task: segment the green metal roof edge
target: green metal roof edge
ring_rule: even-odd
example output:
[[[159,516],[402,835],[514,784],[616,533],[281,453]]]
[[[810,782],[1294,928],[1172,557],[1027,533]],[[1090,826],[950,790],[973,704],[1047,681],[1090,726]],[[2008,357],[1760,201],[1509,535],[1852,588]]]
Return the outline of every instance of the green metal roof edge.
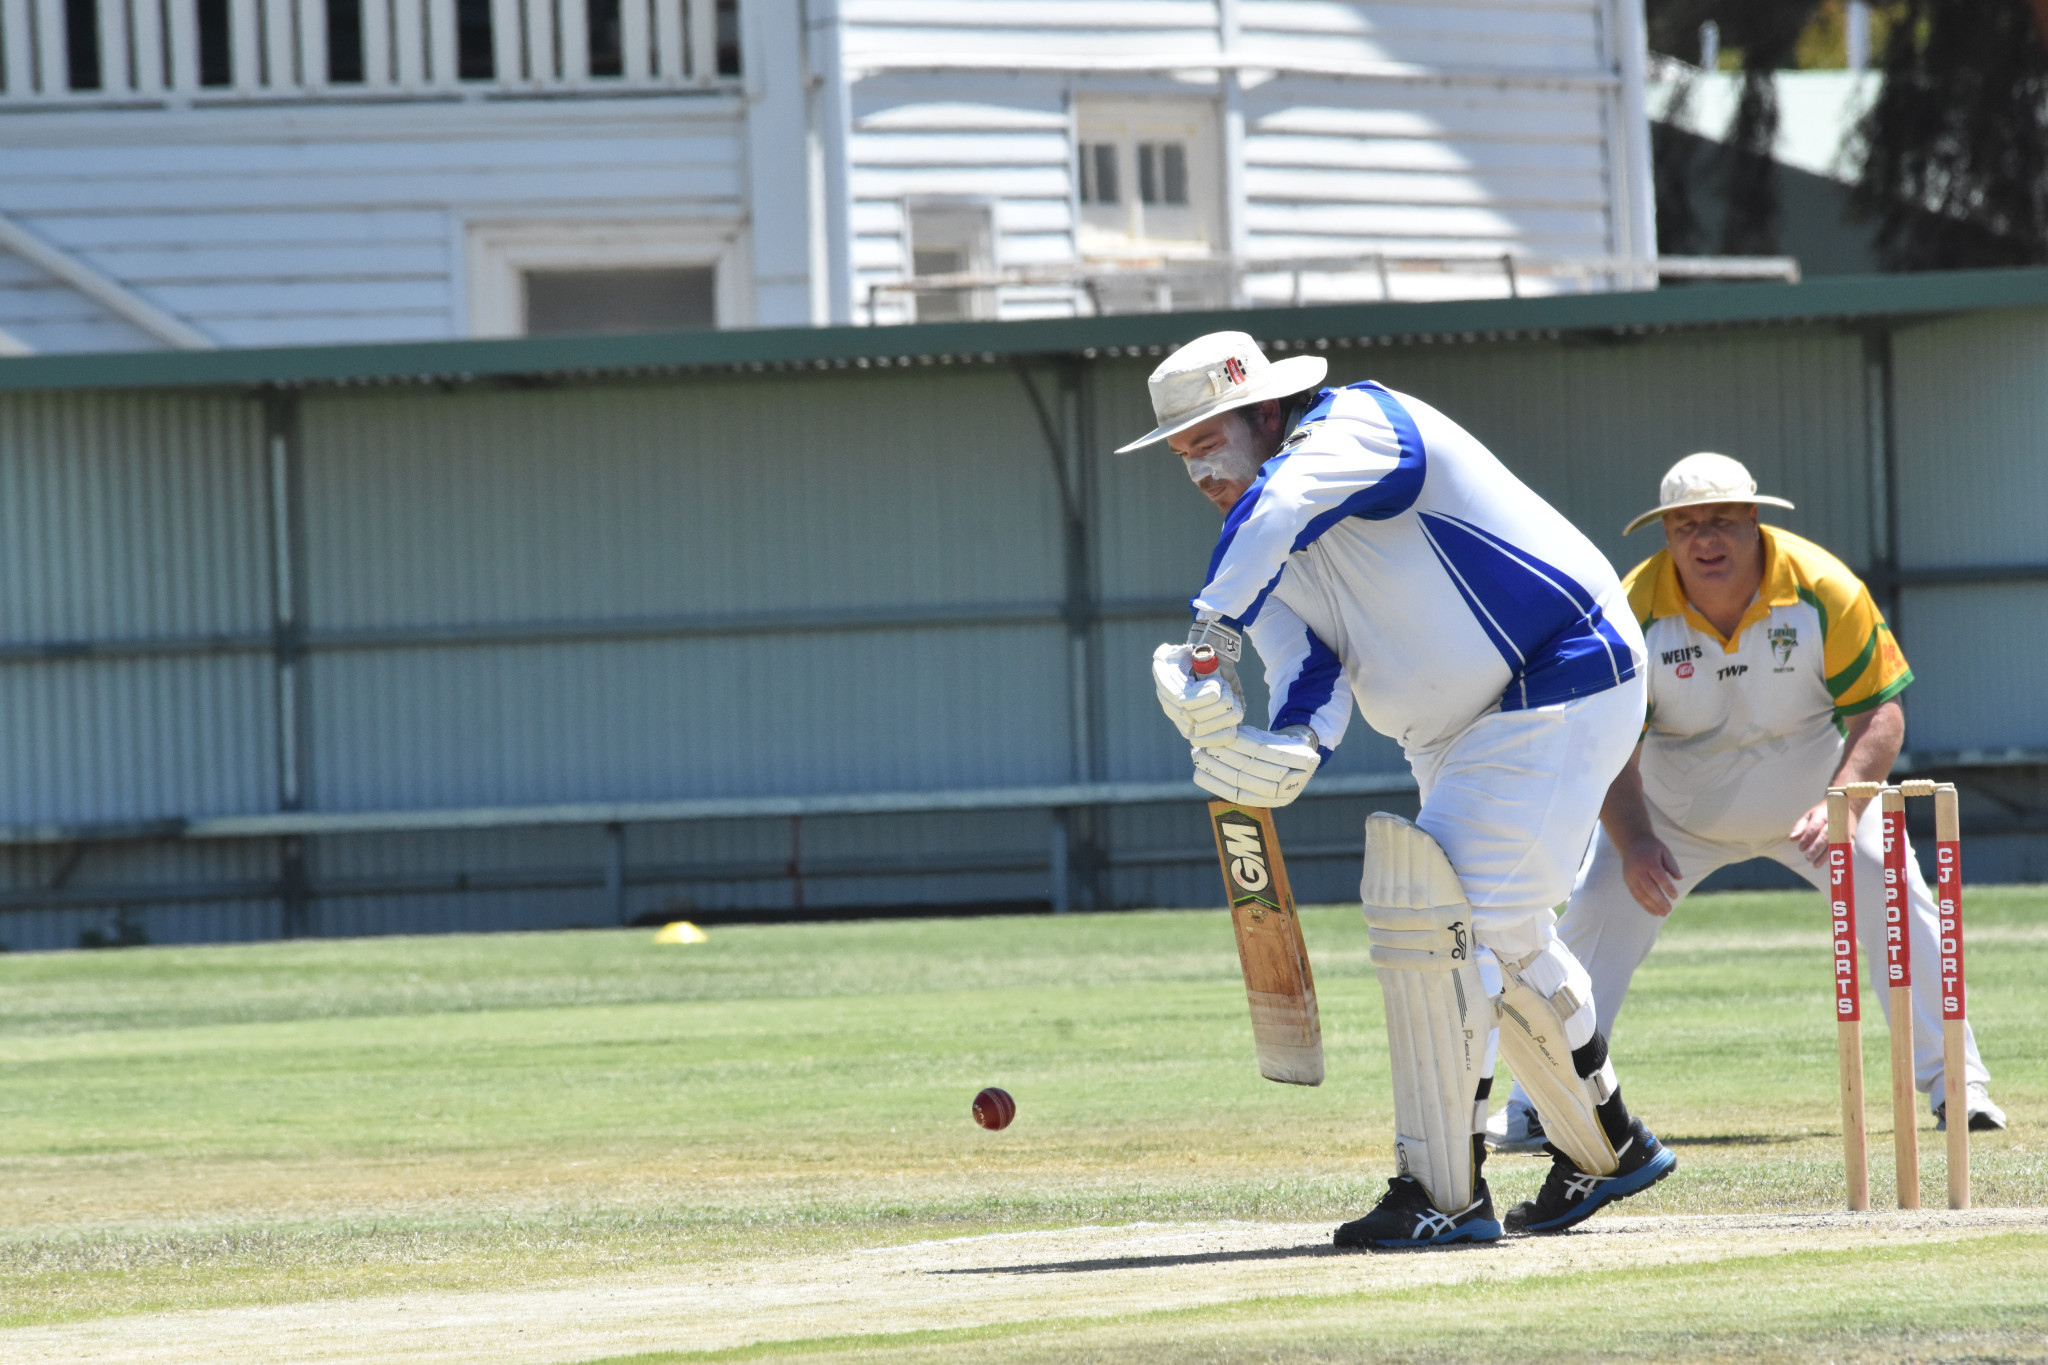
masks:
[[[1001,322],[680,332],[613,337],[558,337],[306,347],[38,355],[0,359],[0,391],[367,384],[525,376],[551,377],[699,367],[763,367],[933,356],[1000,357],[1079,354],[1105,349],[1167,345],[1227,326],[1263,339],[1402,338],[1639,331],[1735,324],[1844,320],[2048,306],[2048,268],[1824,277],[1795,284],[1696,285],[1648,291],[1433,303],[1357,304]]]

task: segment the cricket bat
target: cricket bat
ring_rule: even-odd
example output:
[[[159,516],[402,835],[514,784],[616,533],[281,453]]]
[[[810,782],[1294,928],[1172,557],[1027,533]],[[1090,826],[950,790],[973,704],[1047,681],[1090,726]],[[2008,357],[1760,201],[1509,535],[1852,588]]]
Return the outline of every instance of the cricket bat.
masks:
[[[1319,1019],[1311,971],[1270,810],[1213,800],[1209,807],[1246,987],[1259,1070],[1265,1078],[1282,1083],[1317,1086],[1325,1077]]]

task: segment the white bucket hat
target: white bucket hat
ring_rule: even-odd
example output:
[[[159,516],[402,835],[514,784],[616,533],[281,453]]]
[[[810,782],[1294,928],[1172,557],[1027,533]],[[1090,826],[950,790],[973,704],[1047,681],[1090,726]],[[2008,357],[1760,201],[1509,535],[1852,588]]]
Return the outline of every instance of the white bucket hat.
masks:
[[[1276,363],[1268,360],[1248,333],[1228,331],[1203,335],[1172,353],[1150,375],[1148,386],[1158,426],[1146,435],[1116,450],[1120,454],[1157,442],[1220,413],[1272,399],[1283,398],[1319,385],[1329,370],[1326,359],[1318,356],[1293,356]]]
[[[1758,494],[1756,482],[1742,463],[1724,454],[1701,452],[1686,456],[1671,467],[1660,482],[1660,505],[1632,520],[1623,531],[1625,536],[1669,511],[1685,507],[1718,503],[1766,504],[1792,510],[1794,504],[1782,498]]]

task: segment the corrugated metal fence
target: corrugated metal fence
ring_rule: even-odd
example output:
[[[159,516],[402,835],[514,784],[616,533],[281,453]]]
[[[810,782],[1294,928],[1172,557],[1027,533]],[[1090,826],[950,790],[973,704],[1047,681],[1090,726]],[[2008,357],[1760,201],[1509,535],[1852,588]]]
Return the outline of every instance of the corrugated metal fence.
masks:
[[[1178,634],[1216,527],[1171,457],[1105,454],[1151,424],[1144,383],[1157,345],[1067,355],[785,372],[556,377],[537,384],[0,394],[0,734],[0,820],[18,836],[5,852],[0,938],[19,950],[144,934],[154,941],[615,923],[622,917],[995,903],[1208,904],[1215,876],[1183,749],[1156,712],[1143,662],[1155,642]],[[1370,376],[1425,398],[1468,426],[1625,566],[1656,547],[1617,536],[1671,460],[1696,448],[1727,450],[1800,507],[1782,521],[1871,571],[1923,680],[1907,695],[1912,750],[2048,747],[2048,720],[2031,700],[2048,610],[2036,549],[2048,479],[2048,311],[2012,311],[1874,329],[1808,322],[1591,340],[1568,336],[1367,346],[1347,337],[1275,341],[1324,349],[1337,382]],[[516,806],[1005,790],[1111,783],[1164,785],[1183,799],[719,819],[640,819],[191,839],[195,821],[272,812],[428,812]],[[1396,747],[1359,725],[1320,782],[1361,793],[1304,802],[1283,816],[1304,898],[1351,895],[1357,822],[1367,808],[1404,808]],[[1972,845],[1978,878],[2032,875],[2041,849],[2019,833]]]

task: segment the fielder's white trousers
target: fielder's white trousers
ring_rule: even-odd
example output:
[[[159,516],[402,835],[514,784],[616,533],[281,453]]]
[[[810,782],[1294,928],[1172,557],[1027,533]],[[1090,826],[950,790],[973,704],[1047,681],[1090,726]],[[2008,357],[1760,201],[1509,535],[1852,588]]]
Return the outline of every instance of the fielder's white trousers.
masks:
[[[1609,786],[1633,751],[1645,715],[1646,684],[1640,675],[1601,693],[1531,710],[1487,712],[1448,740],[1408,755],[1422,798],[1416,823],[1443,847],[1472,907],[1475,937],[1514,959],[1549,940],[1554,908],[1569,896]]]
[[[1603,829],[1596,836],[1559,928],[1560,937],[1589,972],[1599,1021],[1612,1045],[1614,1024],[1637,968],[1648,955],[1666,921],[1643,910],[1624,884],[1621,854]],[[1913,1028],[1916,1078],[1919,1090],[1941,1097],[1944,1072],[1937,959],[1937,921],[1933,898],[1908,844],[1908,911],[1913,973]],[[1654,832],[1672,852],[1681,870],[1677,896],[1682,899],[1716,868],[1765,856],[1798,873],[1817,889],[1826,890],[1826,871],[1810,864],[1789,837],[1761,844],[1714,841],[1678,829],[1653,805],[1649,807]],[[1862,980],[1889,1018],[1889,990],[1883,987],[1882,819],[1878,801],[1869,801],[1855,832],[1853,865],[1858,936],[1868,965]],[[1813,903],[1816,984],[1832,980],[1823,945],[1826,935],[1824,904]],[[1973,1034],[1966,1034],[1966,1081],[1987,1081]]]

